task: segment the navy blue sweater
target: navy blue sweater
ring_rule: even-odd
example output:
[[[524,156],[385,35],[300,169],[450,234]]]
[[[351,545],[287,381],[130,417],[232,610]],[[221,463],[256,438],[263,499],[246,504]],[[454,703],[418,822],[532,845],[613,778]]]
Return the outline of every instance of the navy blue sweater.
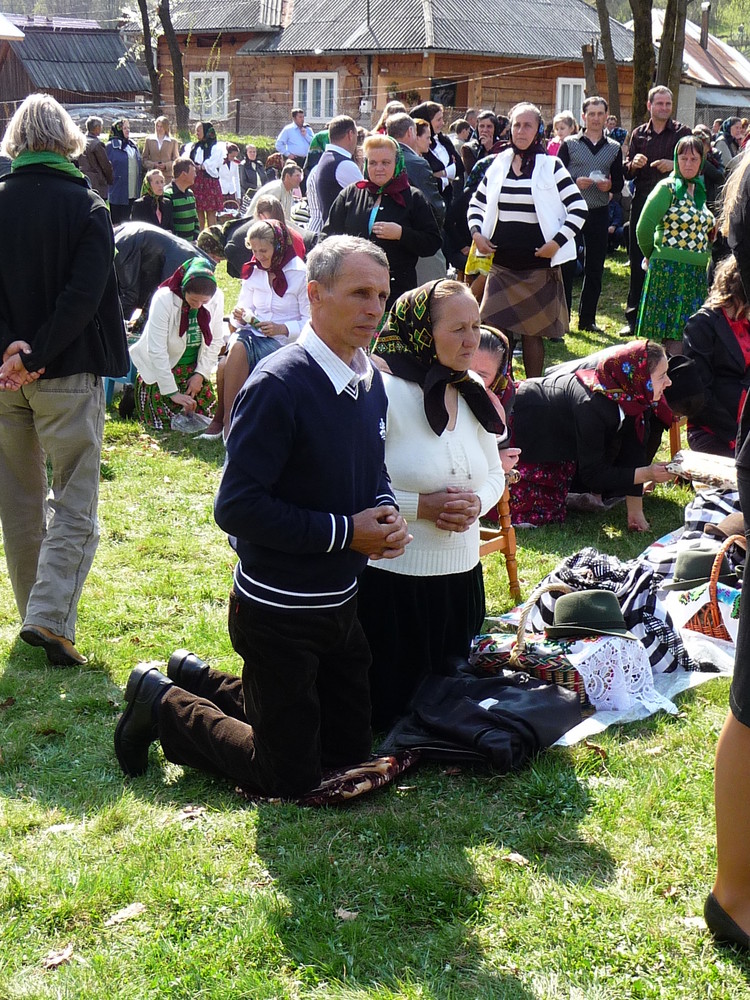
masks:
[[[235,403],[224,471],[215,503],[215,517],[237,551],[240,561],[235,574],[235,589],[240,598],[287,609],[337,607],[353,597],[368,557],[350,549],[353,513],[375,506],[395,503],[384,462],[386,396],[379,373],[375,371],[369,389],[361,381],[356,398],[347,390],[338,395],[327,375],[299,343],[270,355],[252,374]]]

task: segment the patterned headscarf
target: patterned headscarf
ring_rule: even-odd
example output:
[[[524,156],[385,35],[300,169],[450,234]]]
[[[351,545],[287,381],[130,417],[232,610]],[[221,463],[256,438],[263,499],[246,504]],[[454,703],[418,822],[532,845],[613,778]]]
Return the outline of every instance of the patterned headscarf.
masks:
[[[150,197],[160,203],[163,199],[163,194],[158,196],[151,186],[147,176],[144,176],[140,193],[142,197]]]
[[[201,257],[197,257],[184,263],[167,279],[158,286],[168,288],[183,301],[180,316],[179,337],[184,336],[188,328],[190,307],[184,297],[187,284],[195,277],[204,277],[210,279],[216,287],[216,280],[213,270],[212,264]],[[211,344],[213,338],[210,326],[210,313],[202,304],[197,311],[197,320],[204,340],[207,346]]]
[[[368,178],[367,162],[365,159],[364,170],[364,180],[356,182],[356,186],[361,189],[367,189],[376,198],[381,195],[387,195],[403,208],[407,205],[402,192],[409,188],[409,180],[406,172],[403,152],[399,143],[389,137],[389,141],[393,146],[396,157],[394,175],[392,179],[380,188]]]
[[[204,160],[210,156],[211,150],[217,141],[217,137],[215,129],[211,122],[201,122],[197,124],[201,125],[203,130],[203,138],[192,144],[189,154],[190,158],[195,162],[197,150],[200,149],[203,151]],[[198,126],[196,125],[196,132]]]
[[[578,380],[592,392],[600,393],[617,404],[627,416],[634,416],[638,440],[642,443],[645,437],[645,413],[655,411],[661,421],[667,425],[671,423],[672,413],[663,397],[657,402],[653,399],[653,383],[649,369],[647,352],[648,340],[628,342],[608,352],[606,357],[599,361],[594,369],[579,370],[575,373]]]
[[[401,295],[391,308],[374,347],[374,353],[386,360],[391,371],[395,376],[420,385],[423,390],[425,415],[433,432],[440,437],[448,424],[448,415],[445,405],[445,387],[452,384],[464,398],[480,424],[491,433],[502,434],[505,428],[482,384],[472,375],[447,368],[438,361],[432,329],[430,302],[439,280],[427,283]]]
[[[330,141],[329,136],[329,130],[324,130],[314,134],[309,146],[310,151],[316,150],[322,153],[327,147]]]
[[[268,236],[262,238],[273,245],[273,254],[269,268],[264,268],[253,254],[249,261],[244,264],[241,271],[241,277],[245,279],[250,277],[256,267],[268,272],[272,288],[279,297],[283,297],[288,289],[288,282],[283,269],[285,265],[297,255],[289,231],[285,225],[273,219],[263,221],[273,231]]]
[[[131,144],[134,148],[137,148],[134,142],[128,138],[125,137],[123,130],[123,125],[126,120],[121,118],[113,121],[110,130],[110,140],[115,139],[119,139],[123,148],[124,148]]]

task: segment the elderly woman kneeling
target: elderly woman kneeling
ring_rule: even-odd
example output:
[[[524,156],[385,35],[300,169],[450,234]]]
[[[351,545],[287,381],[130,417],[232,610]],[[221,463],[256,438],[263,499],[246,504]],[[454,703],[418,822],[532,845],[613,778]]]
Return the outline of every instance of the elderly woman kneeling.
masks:
[[[172,276],[157,289],[151,301],[148,319],[141,338],[130,348],[130,356],[138,371],[135,392],[135,412],[140,421],[158,430],[169,429],[171,417],[181,411],[211,416],[214,404],[214,394],[209,377],[216,366],[222,340],[224,297],[216,282],[210,264],[201,258],[196,258],[177,269]]]

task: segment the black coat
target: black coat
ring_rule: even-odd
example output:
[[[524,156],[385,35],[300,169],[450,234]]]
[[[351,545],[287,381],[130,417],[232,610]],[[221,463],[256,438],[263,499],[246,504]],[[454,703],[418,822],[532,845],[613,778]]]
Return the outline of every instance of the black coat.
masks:
[[[161,198],[161,211],[162,215],[161,222],[157,220],[155,198],[146,194],[134,202],[131,211],[131,221],[147,223],[170,232],[174,232],[173,221],[173,204],[170,198]]]
[[[722,310],[703,307],[688,320],[683,334],[684,354],[695,361],[705,390],[704,408],[688,421],[688,431],[702,430],[703,445],[698,450],[729,456],[733,455],[742,398],[750,385],[750,369],[746,364],[742,351]]]
[[[0,215],[7,238],[0,248],[0,355],[13,340],[26,340],[32,347],[32,354],[24,356],[24,364],[30,372],[45,367],[44,379],[86,373],[115,378],[129,369],[129,356],[114,267],[114,244],[109,212],[100,196],[89,187],[88,182],[47,166],[31,165],[18,169],[0,179]]]
[[[384,251],[389,261],[391,288],[388,307],[400,294],[417,286],[416,264],[419,257],[431,257],[442,247],[442,238],[434,214],[422,192],[411,186],[402,193],[406,203],[404,208],[387,195],[383,195],[378,216],[378,222],[395,222],[403,228],[400,240],[380,240],[369,235],[368,224],[376,198],[365,188],[358,188],[356,184],[350,184],[338,195],[331,208],[328,219],[322,233],[323,238],[332,235],[351,235],[369,239]]]
[[[248,192],[255,194],[257,190],[271,179],[267,174],[263,166],[259,160],[250,161],[244,158],[239,165],[240,185],[243,196]]]
[[[128,318],[136,308],[145,309],[158,285],[172,274],[185,261],[200,257],[213,264],[208,256],[191,243],[171,233],[146,223],[128,222],[117,227],[114,238],[117,251],[115,262],[123,311]]]
[[[578,478],[588,491],[609,495],[641,495],[642,487],[633,483],[635,469],[647,465],[646,444],[638,441],[634,417],[626,417],[622,422],[618,405],[599,392],[592,392],[580,382],[574,373],[565,372],[527,380],[519,384],[514,409],[514,444],[522,449],[522,461],[532,463],[577,462]],[[649,432],[649,414],[646,418],[646,440]]]

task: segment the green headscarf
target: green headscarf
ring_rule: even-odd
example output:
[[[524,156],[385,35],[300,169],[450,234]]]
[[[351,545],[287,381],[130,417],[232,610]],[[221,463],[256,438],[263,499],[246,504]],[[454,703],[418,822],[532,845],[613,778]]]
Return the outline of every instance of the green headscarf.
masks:
[[[706,153],[701,140],[693,136],[684,136],[678,142],[674,150],[673,165],[674,190],[678,200],[685,198],[688,194],[688,184],[694,184],[693,200],[699,209],[705,205],[707,196],[703,171],[706,159]],[[694,142],[701,146],[701,165],[698,175],[694,178],[686,179],[681,174],[678,161],[678,152],[688,145],[693,146]]]
[[[157,195],[151,186],[150,182],[146,175],[143,180],[140,193],[141,197],[148,196],[157,200],[161,199],[164,195]]]
[[[312,151],[318,150],[323,153],[330,141],[328,129],[323,131],[316,133],[313,137],[308,150]]]

